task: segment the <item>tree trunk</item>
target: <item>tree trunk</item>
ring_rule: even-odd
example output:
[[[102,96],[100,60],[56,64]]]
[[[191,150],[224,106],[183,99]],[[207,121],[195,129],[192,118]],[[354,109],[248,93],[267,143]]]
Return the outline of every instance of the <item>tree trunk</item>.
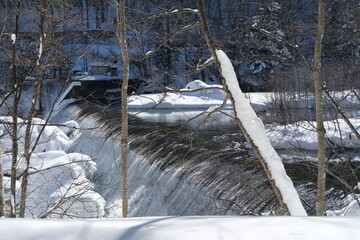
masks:
[[[2,154],[3,148],[2,150],[2,145],[0,142],[0,217],[4,217],[6,216],[5,201],[5,191],[3,175],[2,160]]]
[[[33,94],[30,108],[26,123],[25,137],[24,142],[24,154],[26,167],[22,174],[21,195],[19,214],[21,218],[25,217],[26,200],[27,196],[28,177],[31,157],[32,153],[31,148],[31,138],[33,126],[32,123],[34,117],[36,113],[36,105],[40,95],[41,86],[42,68],[43,51],[45,43],[45,30],[44,32],[46,14],[47,6],[47,1],[44,1],[44,5],[40,11],[39,36],[40,34],[39,54],[38,59],[36,63],[35,70],[35,79],[34,90]]]
[[[12,63],[13,87],[14,97],[12,109],[12,118],[13,120],[11,126],[12,152],[11,175],[11,184],[10,189],[11,195],[10,199],[11,203],[10,213],[10,217],[15,218],[16,216],[16,168],[18,153],[18,125],[17,120],[19,113],[18,113],[21,94],[21,83],[18,78],[17,73],[17,41],[19,30],[19,21],[20,13],[22,5],[22,1],[20,0],[16,3],[15,9],[16,13],[15,18],[15,32],[14,30],[15,40],[13,41],[12,54]]]
[[[321,61],[322,49],[321,45],[324,34],[325,20],[325,0],[318,0],[318,25],[317,34],[315,42],[314,64],[313,71],[313,76],[315,88],[316,106],[317,135],[318,141],[318,177],[317,188],[316,211],[316,215],[321,216],[325,215],[325,188],[326,170],[325,145],[325,130],[323,122],[324,122],[323,97],[323,84],[321,78]]]
[[[124,0],[118,0],[118,37],[120,41],[121,48],[122,54],[123,67],[122,84],[121,88],[122,106],[122,115],[121,122],[122,120],[121,137],[121,157],[122,195],[122,217],[128,217],[128,190],[127,167],[127,163],[128,141],[128,120],[127,99],[127,95],[129,72],[129,61],[127,44],[126,39],[126,26],[125,9],[125,5]]]
[[[292,189],[283,189],[283,191],[278,187],[277,180],[273,178],[271,170],[269,167],[268,163],[257,145],[251,137],[244,124],[237,116],[236,103],[225,78],[222,71],[222,66],[219,60],[217,55],[217,51],[211,37],[211,35],[207,24],[202,0],[197,0],[198,8],[200,19],[203,29],[205,36],[206,41],[213,58],[219,70],[222,83],[225,90],[234,107],[235,117],[240,129],[253,149],[261,163],[268,178],[277,197],[285,215],[306,215],[306,213],[291,182],[288,186],[292,185]],[[298,197],[291,200],[296,201],[296,204],[291,203],[291,201],[284,202],[283,192],[287,190],[292,190]],[[278,157],[278,165],[282,165],[282,171],[285,171],[281,162]],[[293,208],[289,207],[288,203],[292,204],[292,206],[297,205]],[[274,149],[274,154],[276,154]]]

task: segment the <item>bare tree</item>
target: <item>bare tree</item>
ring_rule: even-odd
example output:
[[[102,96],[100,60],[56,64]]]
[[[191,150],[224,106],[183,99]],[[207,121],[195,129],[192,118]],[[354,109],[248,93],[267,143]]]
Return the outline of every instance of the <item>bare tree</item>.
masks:
[[[122,202],[122,217],[128,217],[128,190],[127,167],[128,139],[128,117],[127,94],[129,74],[129,64],[128,49],[126,39],[126,26],[125,5],[124,0],[119,0],[117,3],[118,33],[118,37],[121,47],[123,66],[123,70],[121,92],[122,107],[121,128],[121,162]]]
[[[18,126],[17,121],[19,114],[19,107],[22,89],[22,85],[18,75],[17,68],[17,40],[19,33],[19,22],[20,14],[22,6],[22,0],[18,0],[15,6],[15,25],[14,32],[11,36],[13,41],[12,48],[12,62],[13,84],[13,91],[14,97],[12,109],[12,119],[13,117],[12,126],[12,150],[11,185],[11,205],[10,216],[14,218],[16,217],[16,202],[15,204],[16,198],[16,166],[18,155]]]
[[[5,193],[4,182],[3,173],[2,160],[2,156],[3,148],[2,150],[2,145],[0,142],[0,217],[2,217],[6,216],[5,201]]]
[[[27,191],[28,181],[28,173],[30,165],[30,161],[32,153],[31,150],[31,138],[33,126],[32,125],[33,118],[35,117],[36,111],[36,106],[39,99],[41,87],[43,68],[42,61],[43,63],[43,51],[45,43],[45,25],[46,13],[48,6],[47,0],[40,3],[35,2],[39,15],[40,19],[39,24],[39,35],[40,37],[38,58],[35,64],[35,80],[34,89],[30,109],[28,114],[25,134],[24,147],[24,155],[26,163],[26,167],[22,175],[21,194],[20,206],[19,213],[20,217],[25,217],[25,211]]]
[[[318,139],[318,177],[317,188],[316,211],[317,216],[321,216],[325,214],[325,191],[326,169],[325,146],[325,130],[323,122],[324,122],[323,97],[323,83],[321,79],[321,72],[322,42],[324,34],[325,22],[325,0],[318,0],[318,25],[317,34],[315,42],[315,46],[313,76],[315,88],[316,106],[317,137]]]

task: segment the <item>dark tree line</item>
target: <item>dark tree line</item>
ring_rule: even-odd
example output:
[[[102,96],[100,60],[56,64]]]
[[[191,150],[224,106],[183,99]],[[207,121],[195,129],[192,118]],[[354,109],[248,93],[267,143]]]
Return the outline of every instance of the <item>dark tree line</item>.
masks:
[[[247,1],[243,0],[214,0],[206,1],[204,6],[207,13],[210,30],[217,46],[225,50],[232,60],[241,85],[245,91],[271,90],[276,91],[313,91],[305,65],[300,61],[300,57],[295,51],[284,44],[257,31],[254,27],[265,30],[301,47],[309,59],[313,58],[313,46],[315,41],[317,8],[315,0],[280,0],[276,1],[264,0]],[[185,1],[129,0],[125,3],[127,7],[129,55],[131,61],[130,74],[143,81],[142,91],[155,91],[164,86],[182,87],[188,82],[195,79],[210,81],[220,81],[214,68],[190,76],[186,73],[196,70],[193,68],[203,62],[203,53],[207,51],[204,38],[196,22],[198,16],[190,11],[197,7],[194,1]],[[330,89],[358,88],[360,46],[357,34],[359,27],[359,3],[355,0],[334,0],[327,3],[326,10],[326,35],[324,41],[324,78]],[[69,44],[117,44],[115,31],[116,25],[116,10],[113,1],[105,0],[58,0],[53,2],[46,12],[52,22],[45,26],[56,37],[62,36],[62,40],[51,46],[57,57],[70,49],[63,47]],[[39,23],[33,16],[36,11],[31,1],[23,0],[25,10],[21,13],[19,35],[23,40],[17,49],[30,59],[36,59],[36,49],[33,45],[39,38],[32,33],[38,32]],[[15,8],[14,1],[2,1],[0,21],[4,22],[4,33],[14,32],[15,23],[14,14]],[[61,69],[69,70],[75,62],[69,51],[63,59],[47,69],[44,75],[59,75]],[[2,50],[0,67],[8,73],[10,62]],[[2,34],[3,46],[11,47],[9,34]],[[4,83],[9,82],[5,73],[2,77]],[[121,57],[114,54],[115,59]],[[95,56],[103,61],[100,56]],[[340,85],[338,78],[342,80]]]

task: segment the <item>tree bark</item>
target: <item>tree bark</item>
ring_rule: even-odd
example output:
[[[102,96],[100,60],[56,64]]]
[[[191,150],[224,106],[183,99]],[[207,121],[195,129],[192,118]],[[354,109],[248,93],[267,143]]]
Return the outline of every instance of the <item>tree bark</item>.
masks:
[[[27,195],[28,177],[31,157],[32,153],[31,148],[31,138],[33,126],[32,123],[34,117],[36,113],[36,105],[40,95],[41,86],[42,68],[43,51],[45,43],[45,22],[47,5],[47,1],[44,1],[44,5],[41,7],[40,12],[39,33],[40,37],[39,52],[38,60],[37,60],[35,68],[35,79],[34,90],[33,94],[30,108],[29,113],[27,118],[25,134],[24,145],[24,155],[26,167],[25,168],[22,175],[21,194],[20,207],[19,212],[19,216],[24,219],[25,215],[26,201]]]
[[[315,87],[316,109],[317,134],[318,144],[318,176],[317,187],[316,210],[316,215],[321,216],[325,215],[325,189],[326,171],[325,144],[325,130],[323,122],[324,122],[323,97],[323,84],[321,78],[321,64],[322,46],[321,46],[324,34],[325,22],[325,0],[318,0],[318,19],[317,34],[315,42],[314,62],[313,73],[313,78]]]
[[[0,142],[0,217],[4,217],[6,216],[5,201],[5,191],[3,175],[2,160],[2,156],[3,148],[2,150],[2,145]]]
[[[126,28],[125,5],[124,0],[118,0],[118,37],[120,41],[121,48],[122,54],[123,67],[122,84],[121,88],[122,108],[122,115],[121,120],[122,124],[121,133],[121,165],[122,199],[122,217],[128,217],[128,187],[127,170],[128,136],[128,118],[127,99],[127,95],[129,72],[129,61],[127,44],[126,39]]]
[[[17,42],[19,31],[19,23],[20,13],[22,5],[22,0],[18,0],[15,9],[16,13],[15,18],[15,31],[14,29],[15,41],[13,42],[12,53],[12,63],[13,87],[14,97],[12,109],[12,118],[13,120],[11,126],[12,152],[11,175],[11,183],[10,189],[11,195],[10,199],[11,203],[10,212],[10,217],[15,218],[16,216],[16,167],[18,155],[18,126],[17,119],[19,114],[18,111],[21,95],[21,83],[18,78],[17,73]]]

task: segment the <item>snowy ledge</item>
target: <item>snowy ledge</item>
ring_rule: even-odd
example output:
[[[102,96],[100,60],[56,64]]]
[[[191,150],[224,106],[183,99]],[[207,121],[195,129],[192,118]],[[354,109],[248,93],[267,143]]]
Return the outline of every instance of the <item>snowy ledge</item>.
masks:
[[[233,216],[225,217],[199,217],[152,217],[106,220],[48,220],[0,219],[0,230],[2,239],[20,240],[25,239],[78,240],[96,240],[100,239],[113,240],[195,240],[203,239],[212,240],[221,239],[230,240],[240,239],[263,240],[293,240],[297,239],[306,240],[325,239],[330,240],[349,239],[353,239],[360,234],[360,218],[356,217],[237,217]]]
[[[207,84],[200,80],[194,80],[186,85],[184,89],[181,89],[177,92],[145,94],[136,95],[128,97],[128,109],[145,109],[149,108],[164,109],[191,109],[208,108],[212,106],[218,106],[222,104],[227,94],[222,90],[223,86],[216,84]],[[265,111],[269,109],[279,108],[279,104],[286,104],[283,106],[295,109],[314,109],[315,105],[315,99],[313,95],[304,95],[297,93],[286,93],[264,92],[253,92],[251,93],[245,93],[245,96],[255,111]],[[331,94],[335,100],[341,107],[348,108],[357,108],[360,103],[359,98],[350,91],[343,91],[339,92],[332,92]],[[224,107],[226,109],[232,109],[232,104],[228,100]]]
[[[180,89],[177,93],[171,92],[166,93],[150,94],[145,94],[133,96],[129,97],[128,102],[128,109],[144,109],[148,108],[167,109],[187,109],[208,108],[213,106],[217,106],[222,105],[226,94],[222,89],[222,85],[209,85],[205,83],[200,80],[196,80],[187,84],[184,89]],[[233,108],[229,100],[225,107],[226,108]]]

